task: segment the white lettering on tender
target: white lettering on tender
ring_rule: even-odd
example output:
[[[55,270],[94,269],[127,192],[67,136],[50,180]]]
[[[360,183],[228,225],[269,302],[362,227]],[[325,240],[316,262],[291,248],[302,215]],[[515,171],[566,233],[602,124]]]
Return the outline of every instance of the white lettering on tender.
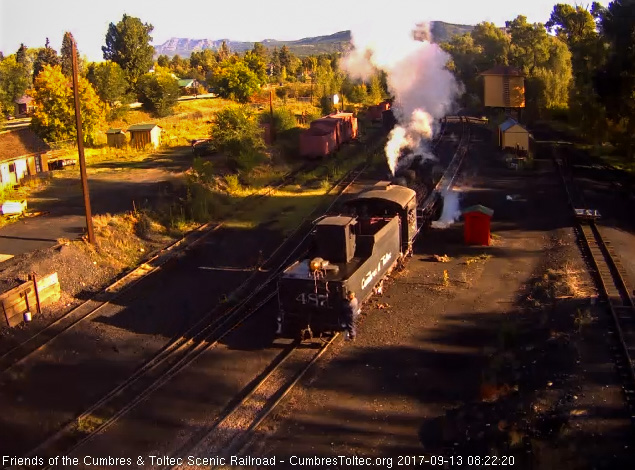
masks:
[[[388,263],[392,257],[392,253],[385,253],[379,261],[376,268],[369,270],[366,274],[362,279],[361,286],[362,290],[366,288]]]

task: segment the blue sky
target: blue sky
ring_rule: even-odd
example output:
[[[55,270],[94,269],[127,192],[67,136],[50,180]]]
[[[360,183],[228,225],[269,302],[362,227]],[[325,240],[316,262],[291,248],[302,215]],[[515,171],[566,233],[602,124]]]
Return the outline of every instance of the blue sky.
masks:
[[[101,1],[79,0],[0,0],[0,50],[6,54],[14,53],[22,42],[29,47],[43,47],[46,37],[50,38],[51,45],[59,51],[64,31],[71,31],[76,39],[81,54],[87,55],[90,60],[102,60],[101,50],[109,23],[119,21],[124,13],[138,17],[154,26],[153,43],[158,45],[171,37],[207,38],[211,39],[228,38],[235,40],[256,41],[268,38],[284,40],[327,34],[352,28],[359,22],[375,24],[380,28],[382,23],[396,16],[411,18],[413,23],[429,20],[439,20],[453,23],[474,24],[483,21],[491,21],[500,25],[522,13],[532,22],[546,22],[555,3],[577,3],[572,1],[536,0],[527,1],[509,0],[366,0],[311,0],[223,0],[192,0],[188,1],[164,0],[115,0]]]

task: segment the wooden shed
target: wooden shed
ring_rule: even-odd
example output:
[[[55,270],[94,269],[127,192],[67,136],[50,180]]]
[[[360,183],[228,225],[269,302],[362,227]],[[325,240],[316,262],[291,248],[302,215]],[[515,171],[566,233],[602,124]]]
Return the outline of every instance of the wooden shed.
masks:
[[[497,66],[479,74],[484,77],[484,104],[486,107],[505,108],[521,108],[525,107],[525,94],[524,75],[519,69],[509,66]]]
[[[50,147],[29,128],[22,128],[17,130],[0,133],[0,186],[11,184],[18,184],[25,176],[29,176],[48,171],[48,159]]]
[[[23,95],[23,96],[19,98],[14,101],[15,108],[14,113],[15,117],[18,117],[30,115],[33,111],[34,107],[33,99],[27,95]]]
[[[506,148],[519,149],[525,151],[529,151],[529,141],[530,135],[528,131],[514,119],[509,118],[499,126],[499,144],[501,148],[506,149]]]
[[[129,127],[128,131],[130,134],[130,146],[137,148],[142,148],[148,145],[150,145],[156,148],[161,144],[161,127],[154,123],[149,124],[137,124]]]
[[[120,148],[126,145],[126,135],[124,129],[111,128],[106,131],[107,143],[108,147],[113,147]]]
[[[321,158],[328,155],[337,149],[337,139],[335,127],[328,128],[316,126],[303,131],[300,135],[300,156],[306,158]]]

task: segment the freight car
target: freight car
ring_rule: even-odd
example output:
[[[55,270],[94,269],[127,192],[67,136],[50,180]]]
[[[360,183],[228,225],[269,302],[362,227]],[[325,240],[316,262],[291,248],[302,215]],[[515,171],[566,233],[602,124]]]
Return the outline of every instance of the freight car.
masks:
[[[311,122],[309,129],[303,131],[300,137],[300,156],[304,158],[322,158],[327,156],[339,149],[341,145],[357,138],[358,132],[357,118],[351,113],[340,112],[329,115]]]
[[[325,216],[316,223],[313,235],[314,245],[306,258],[296,261],[283,272],[278,282],[278,296],[279,310],[277,320],[279,334],[284,333],[305,338],[326,332],[341,330],[343,311],[347,292],[353,291],[361,302],[381,289],[383,281],[396,265],[411,253],[413,240],[417,232],[416,201],[416,192],[405,187],[382,182],[346,203],[344,214]]]

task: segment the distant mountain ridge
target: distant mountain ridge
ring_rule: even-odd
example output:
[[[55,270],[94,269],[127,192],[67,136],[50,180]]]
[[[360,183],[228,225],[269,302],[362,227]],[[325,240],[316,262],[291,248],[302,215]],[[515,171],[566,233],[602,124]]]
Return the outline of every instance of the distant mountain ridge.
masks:
[[[347,30],[328,35],[304,38],[292,41],[281,41],[273,39],[266,39],[260,42],[269,49],[280,48],[285,45],[296,55],[301,57],[313,54],[336,52],[345,52],[351,48],[351,31]],[[155,46],[155,57],[162,54],[171,57],[177,54],[182,57],[189,57],[192,52],[207,49],[217,50],[225,40],[231,51],[241,53],[251,49],[255,42],[236,41],[228,39],[205,39],[171,38],[162,44]],[[463,34],[472,30],[474,26],[453,24],[437,21],[431,23],[431,30],[434,42],[445,42],[455,35]]]

